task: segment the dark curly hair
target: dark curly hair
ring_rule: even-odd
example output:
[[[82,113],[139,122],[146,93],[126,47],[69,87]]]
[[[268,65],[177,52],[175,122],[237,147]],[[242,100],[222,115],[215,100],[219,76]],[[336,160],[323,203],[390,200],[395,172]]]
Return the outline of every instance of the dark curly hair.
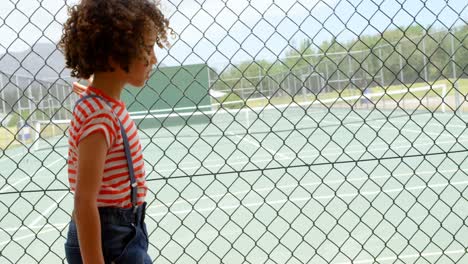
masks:
[[[69,17],[64,25],[62,37],[58,46],[63,50],[66,62],[66,67],[71,69],[71,76],[78,78],[88,79],[94,72],[114,71],[109,64],[109,58],[119,64],[121,68],[128,72],[132,59],[140,57],[148,48],[144,42],[144,35],[151,31],[156,32],[156,44],[161,48],[170,46],[167,37],[167,33],[175,34],[168,22],[158,7],[158,1],[152,0],[83,0],[78,4],[69,9]]]

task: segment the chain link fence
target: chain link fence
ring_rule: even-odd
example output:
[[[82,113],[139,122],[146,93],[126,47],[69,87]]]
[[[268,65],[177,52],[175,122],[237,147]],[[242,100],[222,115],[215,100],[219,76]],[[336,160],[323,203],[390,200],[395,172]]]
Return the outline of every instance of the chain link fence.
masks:
[[[155,263],[468,263],[468,183],[466,95],[468,91],[468,5],[467,1],[325,0],[274,1],[169,0],[162,2],[162,9],[179,35],[170,49],[156,52],[160,63],[143,90],[127,90],[123,97],[140,130],[149,187],[147,221],[149,236],[149,252]],[[66,263],[63,246],[73,203],[67,180],[67,126],[76,97],[71,91],[72,80],[56,45],[68,7],[78,1],[9,0],[0,2],[0,92],[1,96],[0,163],[0,263]]]

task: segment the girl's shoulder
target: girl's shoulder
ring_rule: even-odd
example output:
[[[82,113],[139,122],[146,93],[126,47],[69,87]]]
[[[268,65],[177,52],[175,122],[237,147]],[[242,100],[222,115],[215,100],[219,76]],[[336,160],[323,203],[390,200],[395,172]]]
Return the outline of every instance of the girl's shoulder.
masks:
[[[82,96],[75,104],[73,111],[73,119],[81,121],[78,123],[87,123],[94,119],[99,119],[103,120],[103,118],[112,124],[113,127],[119,127],[119,119],[116,113],[116,106],[112,102],[108,102],[106,99],[94,94],[87,93]]]
[[[78,142],[84,138],[96,132],[100,132],[104,133],[108,147],[113,145],[120,130],[120,126],[119,119],[115,113],[112,105],[99,96],[88,95],[84,94],[76,103],[73,111],[72,130],[70,133],[75,135],[75,140]]]

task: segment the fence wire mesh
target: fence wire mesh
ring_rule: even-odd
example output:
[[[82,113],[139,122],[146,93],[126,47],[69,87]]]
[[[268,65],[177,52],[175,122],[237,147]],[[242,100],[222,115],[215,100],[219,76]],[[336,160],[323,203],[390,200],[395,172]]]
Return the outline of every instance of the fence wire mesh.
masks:
[[[128,107],[140,129],[149,187],[147,221],[151,256],[156,263],[468,263],[468,202],[467,119],[468,5],[467,1],[324,0],[273,1],[167,0],[161,6],[179,35],[170,50],[158,53],[160,63],[143,91],[128,90],[124,96]],[[3,0],[0,4],[0,74],[1,92],[0,263],[66,263],[63,248],[74,196],[69,192],[67,174],[67,126],[76,97],[71,90],[72,79],[64,66],[63,57],[56,44],[69,7],[78,1]]]

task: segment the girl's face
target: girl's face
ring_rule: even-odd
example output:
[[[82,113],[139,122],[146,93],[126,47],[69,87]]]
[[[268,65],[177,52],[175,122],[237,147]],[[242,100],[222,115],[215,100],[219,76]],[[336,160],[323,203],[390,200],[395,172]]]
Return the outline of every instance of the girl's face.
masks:
[[[142,53],[140,56],[132,61],[129,66],[129,71],[127,77],[129,84],[133,86],[140,87],[144,86],[146,82],[149,78],[154,65],[158,62],[157,61],[154,50],[154,46],[156,42],[156,35],[154,31],[150,30],[144,37],[142,45],[143,46]]]

